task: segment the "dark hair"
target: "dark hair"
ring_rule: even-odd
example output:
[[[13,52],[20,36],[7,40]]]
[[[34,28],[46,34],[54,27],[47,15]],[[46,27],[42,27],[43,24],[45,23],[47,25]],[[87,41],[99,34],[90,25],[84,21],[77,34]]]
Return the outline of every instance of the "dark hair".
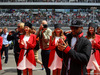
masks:
[[[95,36],[95,29],[94,27],[94,31],[92,35],[91,34],[89,31],[90,26],[89,28],[88,26],[87,38],[88,39],[93,38],[94,40]]]

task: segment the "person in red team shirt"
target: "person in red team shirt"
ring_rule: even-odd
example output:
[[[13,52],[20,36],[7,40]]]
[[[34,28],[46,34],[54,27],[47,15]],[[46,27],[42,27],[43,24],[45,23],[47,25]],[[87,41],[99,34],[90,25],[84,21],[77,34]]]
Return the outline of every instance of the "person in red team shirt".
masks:
[[[48,24],[46,20],[43,20],[40,26],[38,31],[36,33],[37,37],[39,37],[39,41],[41,50],[41,54],[42,62],[46,72],[46,75],[50,75],[50,69],[48,67],[49,56],[50,52],[49,48],[50,36],[52,35],[52,31],[48,26]]]

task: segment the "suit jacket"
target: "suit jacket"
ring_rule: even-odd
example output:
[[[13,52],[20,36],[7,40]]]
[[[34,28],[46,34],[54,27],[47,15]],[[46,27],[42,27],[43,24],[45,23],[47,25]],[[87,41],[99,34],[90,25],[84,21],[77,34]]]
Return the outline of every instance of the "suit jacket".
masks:
[[[15,33],[11,34],[13,35],[8,35],[7,38],[8,42],[9,41],[13,40],[14,44],[14,53],[20,54],[19,53],[21,49],[20,49],[18,41],[21,34],[19,33],[21,32],[17,32]]]
[[[34,51],[33,50],[36,45],[36,35],[32,34],[31,34],[28,41],[31,43],[28,45],[27,44],[27,49],[30,49],[28,53],[27,55],[26,53],[26,58],[34,65],[36,66],[36,60],[35,62]],[[19,45],[21,49],[19,57],[18,64],[19,66],[19,63],[23,60],[24,54],[25,49],[24,48],[25,46],[20,43],[19,44]],[[20,37],[20,41],[23,40],[23,39],[25,35],[21,35]]]
[[[3,39],[0,35],[0,52],[2,48]],[[0,70],[2,70],[2,66],[1,57],[1,51],[0,53]]]
[[[68,41],[69,46],[67,46],[65,50],[63,52],[58,50],[59,49],[56,49],[58,56],[62,58],[63,60],[62,72],[61,75],[66,75],[67,72],[68,74],[69,75],[86,75],[87,70],[86,69],[87,64],[89,60],[91,52],[91,44],[89,40],[87,38],[83,37],[83,33],[80,33],[77,38],[77,41],[75,45],[74,49],[71,49],[70,45],[71,47],[71,44],[72,34],[70,34],[66,35],[67,40],[65,41]],[[68,70],[68,59],[71,58],[70,65],[70,70]]]

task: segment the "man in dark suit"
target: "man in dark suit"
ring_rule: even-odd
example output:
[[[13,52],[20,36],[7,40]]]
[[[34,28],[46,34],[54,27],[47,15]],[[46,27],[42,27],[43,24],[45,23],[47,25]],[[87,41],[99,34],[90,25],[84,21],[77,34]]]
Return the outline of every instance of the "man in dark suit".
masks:
[[[7,39],[8,41],[13,40],[14,42],[14,53],[16,64],[17,65],[20,51],[22,49],[20,49],[18,41],[21,34],[22,36],[24,28],[24,23],[18,23],[17,28],[18,28],[18,32],[10,31],[8,37],[7,35]],[[17,75],[21,75],[21,70],[18,70],[17,68]]]
[[[67,38],[65,42],[62,40],[63,41],[59,40],[58,43],[58,45],[56,50],[59,57],[61,57],[63,60],[63,64],[62,71],[61,75],[86,75],[87,72],[86,67],[90,57],[91,49],[91,44],[87,38],[83,37],[83,33],[82,31],[83,27],[82,26],[82,22],[79,20],[76,20],[72,21],[70,28],[72,32],[70,34],[66,35]]]

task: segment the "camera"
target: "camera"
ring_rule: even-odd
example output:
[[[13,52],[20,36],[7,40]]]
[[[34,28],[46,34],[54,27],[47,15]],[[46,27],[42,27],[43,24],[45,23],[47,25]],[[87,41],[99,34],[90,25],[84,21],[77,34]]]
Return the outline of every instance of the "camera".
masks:
[[[47,28],[49,26],[47,24],[43,24],[43,28]]]

